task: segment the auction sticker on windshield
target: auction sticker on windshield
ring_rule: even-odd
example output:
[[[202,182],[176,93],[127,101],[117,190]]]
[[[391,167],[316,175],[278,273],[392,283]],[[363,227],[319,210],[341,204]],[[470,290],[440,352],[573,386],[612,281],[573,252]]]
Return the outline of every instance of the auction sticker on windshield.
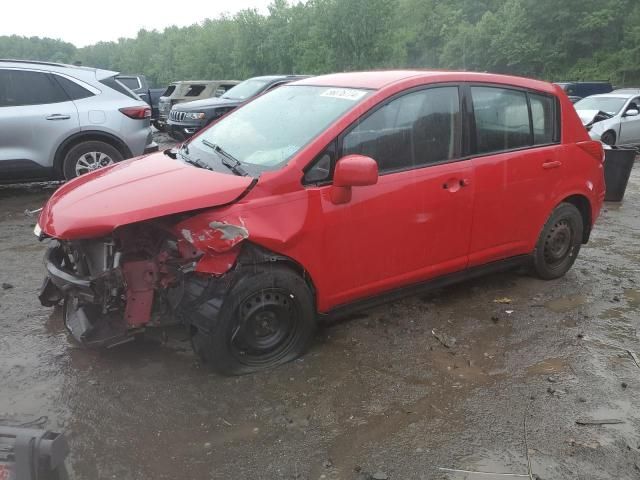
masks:
[[[338,98],[348,100],[355,101],[359,100],[367,94],[367,91],[354,89],[344,88],[331,88],[324,91],[320,96],[327,97]]]

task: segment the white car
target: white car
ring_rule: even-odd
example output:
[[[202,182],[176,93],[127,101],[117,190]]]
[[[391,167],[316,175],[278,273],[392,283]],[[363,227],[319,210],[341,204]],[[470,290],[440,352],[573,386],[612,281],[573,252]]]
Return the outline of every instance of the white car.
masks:
[[[583,124],[589,132],[592,139],[597,140],[609,145],[640,145],[640,89],[622,89],[606,94],[593,95],[578,101],[574,106]]]

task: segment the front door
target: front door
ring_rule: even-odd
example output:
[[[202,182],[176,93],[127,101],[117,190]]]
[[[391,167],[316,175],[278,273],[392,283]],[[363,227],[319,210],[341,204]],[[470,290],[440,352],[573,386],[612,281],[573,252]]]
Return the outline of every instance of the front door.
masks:
[[[331,284],[316,286],[324,290],[321,298],[327,298],[327,305],[319,305],[322,310],[465,268],[467,261],[473,202],[473,173],[470,161],[460,160],[461,120],[458,86],[442,86],[415,91],[399,96],[366,115],[339,138],[336,158],[350,154],[364,154],[377,161],[380,175],[377,185],[352,188],[352,199],[346,204],[334,205],[330,198],[331,185],[313,188],[311,200],[322,213],[324,233],[321,258],[325,268],[333,272]],[[317,165],[327,161],[321,156]]]
[[[620,132],[619,138],[616,143],[618,145],[636,145],[640,144],[640,115],[632,116],[626,116],[626,111],[631,110],[636,110],[640,109],[640,97],[633,98],[625,108],[625,111],[621,117]]]

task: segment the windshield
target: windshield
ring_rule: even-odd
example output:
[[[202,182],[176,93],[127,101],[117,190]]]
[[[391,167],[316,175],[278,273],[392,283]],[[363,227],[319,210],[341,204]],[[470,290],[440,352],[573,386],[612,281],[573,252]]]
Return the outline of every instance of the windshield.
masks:
[[[216,145],[226,153],[252,170],[262,171],[275,169],[283,164],[345,112],[351,109],[369,94],[368,90],[311,86],[290,86],[279,88],[236,110],[201,134],[189,143],[189,149],[198,148],[199,157],[216,155],[210,145]]]
[[[604,112],[610,115],[616,115],[623,107],[627,100],[626,98],[612,97],[588,97],[581,100],[575,104],[576,110],[596,110]]]
[[[252,97],[258,94],[269,82],[268,80],[249,79],[237,85],[226,92],[222,97],[223,98],[237,100],[244,100]]]

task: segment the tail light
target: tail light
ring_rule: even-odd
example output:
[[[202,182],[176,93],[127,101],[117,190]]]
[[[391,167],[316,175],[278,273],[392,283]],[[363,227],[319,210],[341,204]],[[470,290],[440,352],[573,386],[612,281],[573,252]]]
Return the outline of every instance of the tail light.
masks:
[[[150,107],[146,106],[137,106],[135,107],[130,107],[120,108],[119,111],[128,117],[134,119],[146,119],[151,118],[152,113]]]
[[[583,150],[591,156],[600,162],[604,162],[605,155],[604,154],[604,150],[601,142],[597,141],[586,141],[582,142],[578,142],[577,145]]]

